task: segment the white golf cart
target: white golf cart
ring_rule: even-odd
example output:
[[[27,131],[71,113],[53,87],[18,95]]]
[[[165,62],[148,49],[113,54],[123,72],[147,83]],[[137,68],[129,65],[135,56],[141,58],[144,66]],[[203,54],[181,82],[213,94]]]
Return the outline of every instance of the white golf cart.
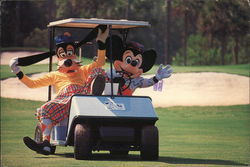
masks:
[[[159,148],[158,144],[159,140],[158,135],[158,130],[155,124],[158,118],[152,105],[151,98],[146,96],[119,96],[115,94],[113,80],[106,88],[111,90],[110,95],[95,96],[91,95],[74,95],[71,99],[71,105],[69,113],[69,119],[63,121],[53,128],[51,136],[51,144],[53,147],[53,152],[55,152],[56,146],[74,146],[74,155],[75,159],[91,159],[92,151],[96,151],[105,150],[110,151],[110,154],[117,155],[127,155],[131,151],[140,151],[141,158],[144,160],[157,160],[159,155]],[[50,32],[50,50],[53,51],[53,41],[56,28],[79,28],[92,29],[99,25],[107,25],[110,29],[110,36],[112,31],[119,30],[125,42],[129,28],[144,27],[150,26],[148,22],[138,21],[116,20],[94,19],[72,19],[74,18],[52,22],[48,25]],[[39,142],[42,138],[41,128],[39,123],[35,131],[35,140]],[[50,72],[52,69],[52,58],[50,58]],[[51,91],[49,87],[49,101],[51,97]],[[112,63],[110,63],[111,76],[112,74]]]

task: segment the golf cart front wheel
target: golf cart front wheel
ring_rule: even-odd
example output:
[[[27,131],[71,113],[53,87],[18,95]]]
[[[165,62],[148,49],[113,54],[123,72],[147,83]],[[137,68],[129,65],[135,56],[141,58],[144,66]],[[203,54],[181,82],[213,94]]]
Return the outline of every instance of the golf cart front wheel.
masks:
[[[34,140],[38,143],[41,143],[43,141],[42,132],[42,128],[40,123],[38,123],[35,130]],[[51,154],[54,154],[56,150],[56,146],[51,146]]]
[[[74,155],[75,159],[79,160],[90,159],[92,154],[92,149],[91,140],[90,129],[87,125],[83,124],[78,124],[75,126],[74,137]]]
[[[146,126],[142,128],[141,135],[141,148],[140,152],[141,154],[141,158],[144,160],[157,160],[159,156],[159,143],[158,128],[155,126]]]

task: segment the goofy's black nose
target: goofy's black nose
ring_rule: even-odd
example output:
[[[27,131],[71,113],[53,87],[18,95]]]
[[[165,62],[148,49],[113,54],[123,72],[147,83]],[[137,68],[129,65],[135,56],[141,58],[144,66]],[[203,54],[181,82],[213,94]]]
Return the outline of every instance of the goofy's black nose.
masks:
[[[68,60],[64,61],[64,65],[67,67],[70,67],[72,64],[72,60],[70,59],[66,59]]]
[[[132,66],[136,66],[137,65],[137,61],[133,60],[131,63]]]

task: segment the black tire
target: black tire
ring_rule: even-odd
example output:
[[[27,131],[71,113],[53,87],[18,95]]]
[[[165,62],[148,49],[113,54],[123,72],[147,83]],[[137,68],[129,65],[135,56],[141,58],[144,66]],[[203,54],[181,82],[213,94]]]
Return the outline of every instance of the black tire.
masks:
[[[112,156],[127,156],[129,152],[130,151],[124,150],[110,150],[111,157]]]
[[[151,160],[149,161],[157,160],[159,156],[159,141],[158,128],[155,126],[146,126],[142,128],[141,135],[141,147],[140,154],[142,159],[145,160]]]
[[[42,132],[41,124],[39,123],[38,123],[35,130],[34,140],[38,143],[41,143],[43,141]],[[55,154],[56,148],[56,146],[51,146],[51,154]]]
[[[83,160],[90,159],[92,155],[92,147],[91,140],[90,129],[87,125],[83,124],[78,124],[75,126],[74,139],[74,155],[75,159],[79,160]]]

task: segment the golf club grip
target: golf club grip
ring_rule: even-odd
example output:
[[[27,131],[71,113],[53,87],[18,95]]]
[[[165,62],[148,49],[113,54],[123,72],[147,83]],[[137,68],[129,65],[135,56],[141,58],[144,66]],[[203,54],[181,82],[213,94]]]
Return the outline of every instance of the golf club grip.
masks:
[[[55,54],[54,50],[53,52],[47,52],[39,54],[29,56],[25,57],[18,58],[18,66],[28,66],[34,64],[43,60],[49,57],[54,55]]]
[[[103,32],[106,30],[107,26],[108,25],[99,25],[93,29],[84,39],[77,44],[76,45],[77,48],[88,42],[89,42],[96,38],[98,34],[98,29],[99,27],[102,31]]]

